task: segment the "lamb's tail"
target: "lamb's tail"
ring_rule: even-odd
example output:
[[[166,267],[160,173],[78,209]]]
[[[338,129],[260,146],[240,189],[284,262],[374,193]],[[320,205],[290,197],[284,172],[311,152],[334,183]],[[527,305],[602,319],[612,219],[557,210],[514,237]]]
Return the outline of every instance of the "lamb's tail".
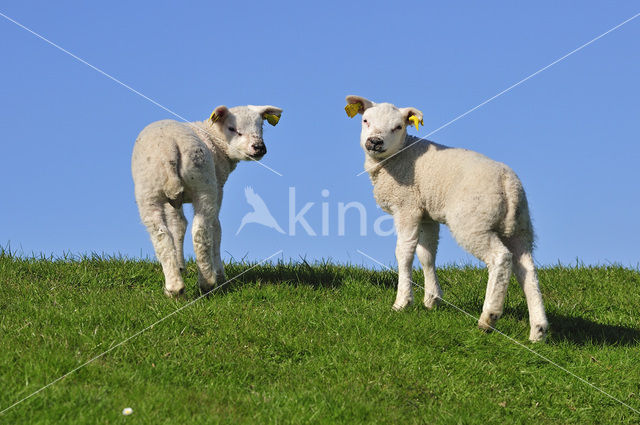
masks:
[[[174,143],[169,152],[169,157],[165,158],[164,165],[166,180],[165,179],[164,190],[165,194],[170,204],[176,208],[180,208],[183,201],[184,187],[179,173],[181,156],[180,152],[177,146]]]
[[[505,237],[509,237],[514,234],[518,225],[518,214],[527,214],[528,210],[526,198],[522,185],[520,181],[513,171],[506,169],[502,179],[503,190],[505,194],[506,202],[506,212],[503,222],[502,231]]]

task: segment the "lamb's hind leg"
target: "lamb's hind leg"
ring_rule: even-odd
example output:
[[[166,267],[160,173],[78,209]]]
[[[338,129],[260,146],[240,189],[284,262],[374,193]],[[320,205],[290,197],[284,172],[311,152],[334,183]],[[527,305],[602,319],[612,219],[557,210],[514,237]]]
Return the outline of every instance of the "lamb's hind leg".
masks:
[[[177,259],[178,266],[181,272],[184,271],[185,266],[184,253],[184,241],[187,225],[187,221],[184,215],[183,209],[181,205],[177,208],[176,208],[168,202],[164,207],[166,221],[172,235]]]
[[[398,234],[397,239],[396,252],[396,256],[398,264],[398,283],[396,300],[393,305],[393,310],[401,310],[413,302],[412,280],[412,267],[420,231],[420,222],[419,218],[413,217],[407,217],[399,215],[394,215],[394,220]]]
[[[439,236],[439,224],[434,222],[422,223],[416,250],[416,253],[423,269],[424,277],[424,289],[425,291],[423,304],[430,310],[440,302],[442,295],[442,291],[439,285],[435,267],[435,260]]]
[[[141,218],[149,233],[153,244],[156,255],[161,264],[165,278],[164,292],[168,296],[173,296],[181,294],[184,290],[184,283],[180,273],[173,236],[169,228],[166,223],[163,208],[160,204],[146,204],[142,203],[139,205]]]
[[[513,267],[514,273],[525,295],[529,312],[530,332],[529,339],[534,342],[543,340],[549,327],[546,316],[538,279],[530,247],[530,245],[517,236],[513,236],[506,242],[513,254]]]
[[[487,240],[483,255],[480,259],[484,261],[487,265],[489,275],[483,310],[478,323],[479,329],[488,330],[492,329],[496,322],[501,316],[503,312],[504,304],[512,269],[512,254],[495,233],[488,233],[483,239]]]
[[[219,277],[223,276],[220,270],[219,255],[220,228],[218,218],[218,208],[215,202],[215,194],[207,194],[199,196],[193,201],[194,211],[194,218],[192,226],[192,233],[194,248],[198,270],[198,283],[202,292],[206,293],[214,289],[216,285],[221,283]]]
[[[460,232],[456,226],[452,226],[451,229],[458,242],[467,250],[487,265],[489,276],[483,308],[478,324],[479,328],[490,331],[502,314],[512,266],[512,254],[494,231]]]

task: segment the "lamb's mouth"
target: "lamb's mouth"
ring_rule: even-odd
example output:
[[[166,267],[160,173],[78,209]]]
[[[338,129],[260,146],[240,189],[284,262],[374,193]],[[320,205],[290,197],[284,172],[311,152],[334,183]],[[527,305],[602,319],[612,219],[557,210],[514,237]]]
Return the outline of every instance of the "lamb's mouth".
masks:
[[[247,155],[252,159],[257,160],[263,159],[261,158],[264,157],[266,153],[256,153],[255,154],[251,154]]]
[[[371,145],[367,144],[366,147],[367,151],[372,154],[380,154],[386,152],[386,149],[382,148],[384,147],[380,145]]]

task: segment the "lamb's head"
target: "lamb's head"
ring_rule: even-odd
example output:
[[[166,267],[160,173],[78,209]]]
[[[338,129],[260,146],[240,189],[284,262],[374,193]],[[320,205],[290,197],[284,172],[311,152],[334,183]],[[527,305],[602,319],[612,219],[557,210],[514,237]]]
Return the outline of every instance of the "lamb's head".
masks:
[[[412,125],[418,126],[422,122],[423,116],[422,112],[415,108],[399,108],[389,103],[375,103],[363,97],[351,95],[346,97],[347,105],[345,109],[348,115],[352,117],[359,113],[362,117],[361,146],[372,159],[381,160],[390,156],[401,150],[405,142],[407,131],[407,126]]]
[[[230,108],[223,106],[218,106],[211,115],[210,120],[211,125],[216,126],[218,131],[229,145],[228,154],[230,158],[237,161],[242,160],[259,160],[266,154],[267,150],[263,138],[263,120],[274,126],[278,123],[283,110],[272,105],[259,106],[249,105]]]

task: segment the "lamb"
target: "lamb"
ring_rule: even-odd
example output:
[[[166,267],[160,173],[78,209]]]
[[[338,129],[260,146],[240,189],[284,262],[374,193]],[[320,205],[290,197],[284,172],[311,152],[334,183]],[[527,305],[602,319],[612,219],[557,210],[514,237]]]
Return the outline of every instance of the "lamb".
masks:
[[[135,143],[132,156],[132,173],[135,189],[135,196],[141,218],[150,235],[156,255],[162,266],[165,279],[164,291],[167,296],[175,296],[184,292],[184,283],[181,274],[185,267],[183,245],[187,224],[181,204],[192,203],[194,210],[192,236],[198,271],[198,284],[201,291],[207,293],[225,280],[223,265],[220,253],[221,228],[218,216],[223,195],[223,187],[229,175],[236,167],[240,160],[260,160],[267,152],[263,139],[263,119],[275,126],[281,117],[282,109],[272,106],[256,106],[250,105],[231,108],[217,106],[207,121],[184,123],[171,120],[164,120],[152,123],[142,130]]]
[[[362,127],[360,143],[365,153],[365,167],[371,178],[375,198],[380,207],[393,216],[397,232],[396,254],[399,278],[394,310],[401,310],[414,301],[410,279],[415,252],[423,268],[425,289],[424,304],[429,310],[438,303],[442,295],[434,267],[440,223],[446,224],[459,244],[487,265],[489,276],[485,299],[478,325],[480,329],[490,331],[501,316],[512,268],[525,294],[529,311],[530,329],[529,339],[534,342],[544,339],[548,326],[536,271],[532,255],[534,236],[526,196],[520,180],[509,167],[472,151],[448,147],[407,135],[407,126],[413,123],[417,128],[424,118],[422,112],[412,107],[399,108],[389,103],[375,103],[365,98],[351,95],[346,97],[347,105],[345,109],[350,117],[362,114]]]

